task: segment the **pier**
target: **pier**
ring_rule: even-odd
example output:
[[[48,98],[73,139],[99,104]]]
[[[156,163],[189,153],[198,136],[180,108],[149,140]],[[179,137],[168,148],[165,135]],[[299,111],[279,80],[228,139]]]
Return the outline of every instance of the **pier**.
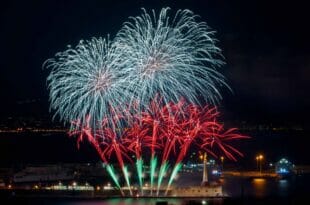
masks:
[[[230,177],[232,176],[237,177],[254,178],[275,178],[279,177],[277,173],[272,172],[268,172],[250,171],[224,171],[222,174],[223,177]]]

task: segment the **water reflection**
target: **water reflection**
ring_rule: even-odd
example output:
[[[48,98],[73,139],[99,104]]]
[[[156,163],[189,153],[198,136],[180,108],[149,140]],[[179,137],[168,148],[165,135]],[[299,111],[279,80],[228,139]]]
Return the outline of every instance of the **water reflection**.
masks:
[[[123,198],[125,199],[117,198],[113,198],[113,199],[90,201],[86,201],[88,202],[82,201],[66,202],[62,204],[58,204],[61,205],[86,205],[84,204],[91,205],[156,205],[157,202],[167,202],[167,204],[175,205],[179,205],[183,204],[184,200],[180,199],[172,198],[165,198],[161,199],[151,198]]]
[[[280,181],[279,179],[278,186],[278,192],[280,196],[287,196],[289,193],[289,181],[286,179],[281,179]]]
[[[223,181],[223,191],[225,196],[234,197],[257,197],[261,198],[271,196],[277,196],[286,197],[291,195],[295,187],[297,186],[293,179],[289,178],[287,179],[283,179],[279,180],[274,178],[256,178],[250,179],[232,178],[228,178]],[[307,184],[304,181],[303,184]],[[304,178],[309,180],[306,177]]]
[[[190,204],[209,205],[222,205],[224,201],[220,198],[189,198],[185,199],[179,198],[114,198],[112,199],[97,200],[89,201],[90,200],[82,201],[84,200],[78,201],[68,201],[60,203],[57,203],[57,205],[154,205],[158,204],[177,205],[186,205]],[[52,204],[54,205],[54,203],[50,203]]]
[[[265,186],[267,186],[266,179],[262,178],[254,178],[252,182],[254,191],[254,195],[257,197],[264,197],[266,195],[266,191],[267,187]]]

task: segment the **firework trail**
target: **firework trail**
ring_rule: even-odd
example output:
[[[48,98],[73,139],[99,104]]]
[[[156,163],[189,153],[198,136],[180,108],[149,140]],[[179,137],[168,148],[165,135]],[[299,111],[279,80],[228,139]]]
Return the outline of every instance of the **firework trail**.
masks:
[[[227,142],[238,139],[243,139],[248,137],[238,134],[235,128],[227,130],[224,129],[224,125],[218,122],[219,113],[215,107],[209,106],[202,107],[188,103],[182,98],[178,103],[171,103],[162,106],[160,102],[154,103],[153,101],[149,107],[153,109],[152,110],[143,114],[142,117],[143,126],[153,131],[151,134],[156,136],[151,138],[154,139],[158,149],[160,152],[156,155],[157,157],[161,156],[161,163],[159,169],[157,183],[157,195],[159,195],[159,191],[164,177],[168,170],[171,158],[175,158],[175,164],[172,168],[171,175],[167,187],[167,192],[174,178],[182,166],[182,162],[191,146],[194,145],[201,149],[206,151],[216,157],[215,153],[211,151],[217,147],[222,152],[230,159],[235,160],[234,153],[243,156],[240,152],[227,143]],[[155,172],[156,164],[154,164],[150,171],[152,185],[152,176]],[[151,162],[151,166],[155,162],[152,159],[156,159],[152,153]],[[156,130],[154,133],[154,126],[155,122],[157,126]],[[155,109],[156,111],[156,115],[153,114]],[[151,146],[151,151],[154,151]]]
[[[126,165],[125,167],[123,156],[129,161],[131,161],[127,154],[126,155],[127,150],[120,140],[117,136],[119,132],[117,132],[109,126],[108,120],[106,118],[102,120],[102,125],[100,130],[94,131],[90,125],[90,116],[87,116],[84,124],[78,120],[72,122],[72,127],[76,128],[69,132],[69,136],[78,135],[77,142],[77,147],[79,148],[81,142],[85,139],[95,148],[102,161],[106,166],[107,172],[108,172],[118,188],[120,189],[122,196],[124,196],[124,193],[119,183],[114,170],[113,166],[109,162],[109,158],[110,160],[112,154],[116,155],[117,160],[125,178],[126,183],[131,196],[132,192],[129,180],[128,171]]]
[[[70,132],[70,135],[78,135],[77,141],[78,146],[83,139],[88,140],[94,147],[100,156],[102,161],[107,165],[107,170],[115,183],[123,195],[124,194],[119,184],[112,166],[108,164],[111,156],[115,156],[121,169],[131,196],[132,195],[130,179],[127,171],[126,163],[133,163],[128,154],[132,154],[137,158],[135,162],[141,194],[143,195],[143,161],[147,158],[147,154],[143,155],[143,153],[150,153],[150,194],[153,195],[153,190],[155,186],[155,178],[158,162],[159,162],[156,192],[158,196],[164,178],[168,171],[170,165],[172,168],[166,189],[167,193],[174,179],[181,168],[183,160],[191,146],[195,146],[202,150],[206,151],[216,157],[218,153],[215,153],[216,148],[225,154],[230,159],[235,160],[234,154],[242,155],[239,151],[230,145],[229,142],[234,140],[248,138],[237,133],[237,129],[234,128],[226,130],[222,124],[218,122],[219,113],[215,107],[209,106],[202,107],[187,103],[184,99],[176,103],[171,103],[164,105],[160,102],[151,102],[148,110],[131,117],[131,125],[121,132],[110,126],[108,119],[103,119],[99,130],[93,131],[89,125],[89,121],[90,117],[87,116],[86,125],[81,125],[79,121],[73,122],[74,126],[77,128]],[[156,114],[153,113],[156,109]]]
[[[142,148],[144,148],[144,146],[148,146],[147,141],[147,134],[148,130],[140,126],[141,125],[139,119],[138,120],[138,121],[133,124],[129,130],[125,133],[126,137],[122,139],[124,144],[130,152],[134,153],[136,160],[136,166],[138,177],[139,184],[142,196],[143,194],[143,165],[142,152]]]
[[[80,143],[86,138],[87,141],[94,147],[103,163],[104,167],[105,165],[107,171],[110,175],[115,184],[120,191],[122,196],[124,196],[125,195],[120,185],[117,177],[114,170],[113,166],[110,164],[105,155],[103,152],[101,145],[100,147],[100,142],[95,138],[91,132],[91,131],[90,127],[86,124],[87,125],[80,128],[82,129],[79,129],[72,131],[69,132],[69,136],[73,136],[78,135],[77,141],[77,145],[78,149],[80,147]],[[75,125],[73,126],[81,126],[81,123],[77,121],[78,122],[73,122],[71,123]]]
[[[126,153],[127,153],[127,150],[120,139],[119,137],[118,139],[117,133],[108,127],[103,130],[101,137],[101,138],[105,140],[101,142],[105,148],[104,148],[102,153],[108,157],[109,158],[111,157],[112,153],[114,153],[117,159],[122,171],[125,178],[125,180],[131,196],[132,196],[132,192],[130,184],[128,170],[124,162],[123,156],[127,158],[130,162],[131,161],[129,157]]]
[[[213,104],[221,98],[219,87],[223,86],[228,87],[224,80],[224,77],[216,69],[224,64],[221,55],[221,50],[215,45],[214,32],[209,28],[205,22],[200,22],[196,21],[197,17],[189,10],[178,10],[174,16],[168,16],[169,8],[163,8],[157,17],[154,9],[150,15],[144,8],[142,16],[131,17],[129,21],[125,23],[123,27],[118,33],[115,40],[118,48],[122,54],[124,59],[128,59],[126,66],[130,80],[128,81],[127,88],[133,95],[132,101],[139,101],[142,107],[147,107],[156,94],[160,94],[165,104],[169,102],[178,102],[181,97],[185,97],[189,103],[200,104],[202,98],[207,102]]]

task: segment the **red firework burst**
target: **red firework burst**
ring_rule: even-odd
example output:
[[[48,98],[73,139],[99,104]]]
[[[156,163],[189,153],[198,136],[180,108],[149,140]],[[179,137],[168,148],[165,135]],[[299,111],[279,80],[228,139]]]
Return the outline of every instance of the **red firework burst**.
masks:
[[[149,110],[145,110],[133,115],[129,110],[124,111],[122,115],[118,114],[111,120],[107,119],[103,119],[98,130],[92,130],[87,122],[82,128],[80,121],[72,122],[77,128],[69,133],[71,135],[78,135],[77,142],[78,146],[83,139],[87,139],[95,148],[103,161],[107,164],[112,155],[116,156],[120,166],[124,166],[125,161],[131,161],[127,154],[132,153],[139,159],[142,157],[143,150],[150,150],[152,156],[156,155],[161,157],[162,163],[172,158],[178,163],[183,160],[191,145],[195,145],[202,150],[206,151],[216,157],[215,150],[221,150],[229,159],[236,160],[235,154],[242,156],[242,153],[228,143],[235,140],[249,137],[238,134],[237,129],[233,128],[225,130],[224,125],[218,121],[219,113],[216,107],[207,106],[203,107],[191,104],[187,104],[183,99],[176,103],[169,103],[164,105],[159,98],[155,98],[155,100],[150,103]],[[116,131],[116,124],[118,124],[120,119],[129,119],[128,128]],[[89,115],[86,120],[89,121],[90,117]]]

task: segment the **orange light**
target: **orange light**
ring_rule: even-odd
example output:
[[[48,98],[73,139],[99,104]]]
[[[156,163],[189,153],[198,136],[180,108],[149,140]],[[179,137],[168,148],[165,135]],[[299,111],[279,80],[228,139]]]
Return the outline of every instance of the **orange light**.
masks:
[[[256,160],[261,160],[265,157],[261,154],[257,156],[256,155]]]
[[[266,179],[262,178],[254,178],[253,181],[254,184],[258,185],[262,185],[266,183]]]

